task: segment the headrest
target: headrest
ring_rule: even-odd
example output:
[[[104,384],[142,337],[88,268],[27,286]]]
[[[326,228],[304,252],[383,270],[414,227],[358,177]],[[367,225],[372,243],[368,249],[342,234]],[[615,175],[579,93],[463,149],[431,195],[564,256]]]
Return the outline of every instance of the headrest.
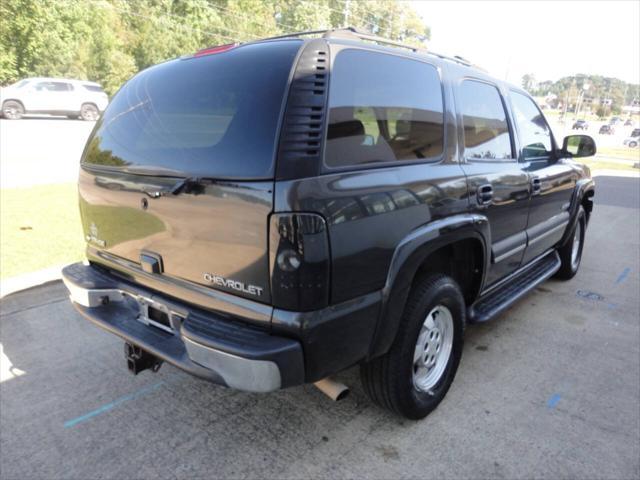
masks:
[[[333,123],[329,125],[327,137],[329,140],[339,138],[354,136],[363,136],[365,133],[364,125],[360,120],[355,119],[337,123]]]

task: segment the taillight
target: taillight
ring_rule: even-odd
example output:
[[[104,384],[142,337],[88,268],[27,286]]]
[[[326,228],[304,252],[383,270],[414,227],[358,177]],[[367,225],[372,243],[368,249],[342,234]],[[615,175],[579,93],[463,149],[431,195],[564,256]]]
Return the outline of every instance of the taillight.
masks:
[[[236,42],[231,44],[228,44],[211,47],[206,48],[198,51],[193,54],[193,57],[197,57],[219,53],[229,50],[237,46]]]
[[[272,303],[276,308],[295,311],[306,311],[319,309],[328,305],[329,297],[329,272],[330,264],[328,235],[324,219],[317,214],[301,213],[272,214],[270,221],[270,234],[269,243]]]

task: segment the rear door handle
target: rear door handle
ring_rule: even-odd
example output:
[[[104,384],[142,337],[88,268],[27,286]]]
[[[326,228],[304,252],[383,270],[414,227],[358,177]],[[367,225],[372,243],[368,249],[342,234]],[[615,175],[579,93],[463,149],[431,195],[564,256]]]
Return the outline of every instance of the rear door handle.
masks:
[[[477,200],[480,205],[488,205],[492,203],[493,199],[493,188],[491,184],[486,184],[478,187],[477,190]]]
[[[541,182],[540,178],[536,177],[531,178],[532,195],[536,195],[540,194],[541,190]]]

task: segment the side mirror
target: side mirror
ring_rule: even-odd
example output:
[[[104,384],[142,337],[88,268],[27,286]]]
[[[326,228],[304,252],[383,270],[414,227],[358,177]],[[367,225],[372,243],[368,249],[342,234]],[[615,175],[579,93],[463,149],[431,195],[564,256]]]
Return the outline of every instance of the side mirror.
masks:
[[[592,137],[585,135],[569,135],[564,138],[561,154],[575,158],[594,156],[596,152],[596,144]]]

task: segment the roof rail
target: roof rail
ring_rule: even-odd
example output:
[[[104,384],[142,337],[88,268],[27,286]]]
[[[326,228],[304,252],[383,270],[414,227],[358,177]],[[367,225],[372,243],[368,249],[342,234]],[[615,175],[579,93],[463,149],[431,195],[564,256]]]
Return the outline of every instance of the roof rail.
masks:
[[[355,39],[371,41],[376,43],[410,49],[415,52],[425,52],[428,50],[424,47],[418,47],[387,39],[375,35],[360,31],[353,27],[348,27],[344,28],[319,30],[314,30],[290,33],[264,39],[265,40],[273,40],[278,39],[298,37],[310,35],[321,35],[325,38],[338,38]]]
[[[290,33],[259,40],[270,40],[300,37],[310,35],[321,35],[325,38],[335,38],[356,39],[369,41],[385,45],[389,45],[408,49],[417,53],[427,53],[442,59],[448,60],[469,67],[481,68],[461,56],[449,56],[430,51],[425,47],[419,47],[383,38],[366,32],[362,32],[353,27],[346,27],[344,28],[303,31]]]

